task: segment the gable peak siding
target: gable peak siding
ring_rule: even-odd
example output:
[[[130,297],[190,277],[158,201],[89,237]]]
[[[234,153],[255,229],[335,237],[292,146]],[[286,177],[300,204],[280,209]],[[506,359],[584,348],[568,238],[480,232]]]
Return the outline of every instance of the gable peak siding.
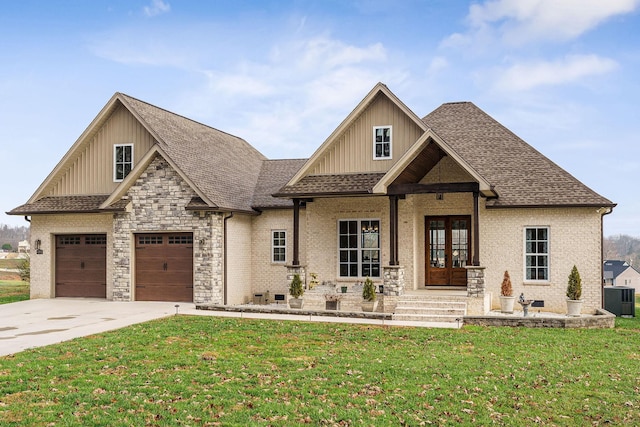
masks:
[[[338,174],[380,172],[386,172],[392,167],[423,133],[422,129],[400,108],[386,96],[382,94],[378,94],[368,107],[358,115],[346,129],[334,140],[332,144],[325,152],[323,156],[316,160],[308,175]],[[388,126],[392,126],[392,158],[388,160],[373,160],[373,128],[377,126]]]
[[[152,136],[127,109],[120,105],[114,110],[103,124],[78,150],[75,156],[69,159],[67,167],[61,170],[57,179],[52,182],[50,189],[46,194],[50,196],[105,194],[109,194],[114,191],[119,183],[113,181],[114,144],[133,144],[134,167],[141,158],[153,145],[155,141]]]

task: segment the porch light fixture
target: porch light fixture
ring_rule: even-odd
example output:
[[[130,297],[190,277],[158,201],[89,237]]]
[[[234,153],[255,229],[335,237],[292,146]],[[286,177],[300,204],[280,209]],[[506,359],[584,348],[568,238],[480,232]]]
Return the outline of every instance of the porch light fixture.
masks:
[[[41,241],[40,239],[36,239],[34,243],[35,243],[36,254],[42,254],[43,252],[41,248]]]

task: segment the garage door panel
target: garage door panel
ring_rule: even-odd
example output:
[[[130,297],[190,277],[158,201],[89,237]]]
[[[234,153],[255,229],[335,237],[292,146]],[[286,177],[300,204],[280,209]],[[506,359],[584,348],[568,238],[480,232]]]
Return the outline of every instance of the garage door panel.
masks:
[[[55,296],[60,297],[89,297],[106,298],[106,235],[56,235],[55,288]]]
[[[193,246],[191,233],[166,233],[164,234],[141,234],[135,236],[136,242],[135,252],[136,262],[136,300],[193,302]]]

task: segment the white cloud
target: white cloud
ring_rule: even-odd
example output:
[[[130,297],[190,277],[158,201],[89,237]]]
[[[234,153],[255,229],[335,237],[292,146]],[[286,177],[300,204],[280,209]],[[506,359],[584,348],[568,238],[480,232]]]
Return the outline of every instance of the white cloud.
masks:
[[[603,58],[596,55],[570,55],[560,60],[553,62],[542,61],[516,64],[504,70],[500,70],[495,78],[495,88],[504,91],[526,91],[540,86],[568,84],[577,82],[587,77],[609,73],[617,68],[618,64],[609,58]]]
[[[143,7],[144,14],[149,17],[155,16],[169,12],[171,8],[170,5],[162,0],[152,0],[151,5]]]
[[[563,41],[576,38],[615,16],[633,12],[640,4],[640,0],[491,0],[480,4],[474,4],[470,6],[467,18],[470,28],[468,33],[456,33],[445,39],[444,45],[477,44],[478,40],[497,39],[508,45],[520,45],[528,42],[541,40],[548,41]]]

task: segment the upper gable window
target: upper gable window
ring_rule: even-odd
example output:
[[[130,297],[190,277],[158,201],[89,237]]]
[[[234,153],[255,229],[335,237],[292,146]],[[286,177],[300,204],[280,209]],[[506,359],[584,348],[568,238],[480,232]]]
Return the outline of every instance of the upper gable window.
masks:
[[[123,144],[119,145],[114,145],[114,181],[118,182],[123,180],[129,173],[133,167],[133,144]]]
[[[373,136],[374,160],[379,159],[391,159],[392,130],[392,126],[378,126],[373,128]]]

